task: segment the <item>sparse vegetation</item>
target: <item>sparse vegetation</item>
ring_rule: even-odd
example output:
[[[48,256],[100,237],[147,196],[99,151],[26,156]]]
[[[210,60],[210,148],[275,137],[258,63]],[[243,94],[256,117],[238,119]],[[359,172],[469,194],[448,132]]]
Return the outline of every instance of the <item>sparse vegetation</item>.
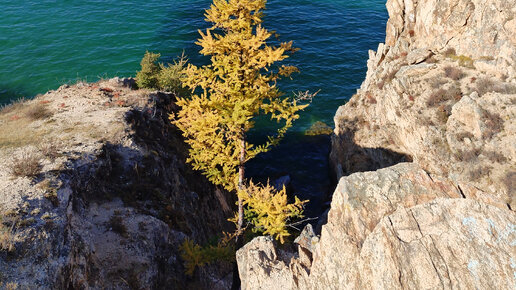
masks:
[[[451,66],[446,66],[444,69],[446,77],[447,77],[453,80],[457,81],[461,79],[465,76],[461,69]]]
[[[23,153],[21,157],[14,157],[9,166],[11,174],[16,177],[33,177],[37,175],[41,172],[41,165],[39,157],[33,153]]]
[[[46,157],[52,161],[53,161],[61,155],[59,152],[59,146],[54,142],[43,142],[45,143],[41,143],[38,147],[39,151]]]
[[[516,171],[510,171],[509,173],[508,171],[504,178],[503,182],[508,192],[516,192]]]
[[[476,148],[471,148],[469,149],[463,150],[459,150],[455,153],[455,157],[460,161],[465,162],[469,162],[477,159],[480,154],[481,150],[482,149]]]
[[[323,122],[319,121],[317,121],[307,130],[305,131],[305,135],[309,136],[324,135],[329,135],[333,133],[333,129],[329,126]]]
[[[444,56],[453,60],[457,61],[460,66],[470,68],[475,68],[474,65],[474,60],[470,57],[463,55],[457,55],[455,49],[451,48],[449,48],[444,52]]]
[[[477,80],[476,85],[476,91],[478,92],[479,96],[482,96],[489,92],[495,92],[503,94],[516,94],[516,85],[511,84],[502,82],[500,81],[495,81],[489,78],[485,77]]]
[[[187,61],[183,54],[182,56],[172,64],[167,64],[167,65],[158,62],[161,55],[153,53],[146,52],[141,62],[141,69],[136,76],[136,84],[141,88],[156,89],[166,91],[173,92],[179,95],[186,95],[186,91],[182,85],[181,78],[184,77],[184,67]]]
[[[194,243],[192,240],[186,239],[180,247],[181,255],[182,258],[185,262],[186,274],[192,276],[196,268],[212,263],[216,261],[226,261],[230,262],[235,260],[235,249],[226,243],[222,242],[216,245],[209,245],[202,247]]]
[[[494,151],[485,151],[481,153],[492,162],[495,163],[499,163],[501,164],[506,162],[507,160],[507,158],[505,156],[498,152]]]
[[[427,102],[427,106],[432,107],[434,107],[446,101],[451,100],[456,101],[460,100],[461,97],[462,99],[462,92],[460,88],[458,86],[454,85],[448,89],[439,89],[435,91],[428,97]]]
[[[503,130],[504,121],[503,120],[499,115],[492,113],[488,111],[485,111],[482,120],[485,123],[486,127],[482,135],[483,138],[487,140],[491,139],[493,136],[497,134]]]
[[[434,89],[441,89],[447,82],[448,84],[448,80],[445,79],[440,77],[435,77],[437,78],[434,78],[429,82],[431,87]]]
[[[461,132],[456,135],[457,140],[462,141],[467,138],[471,140],[473,140],[474,136],[472,133],[468,132]]]
[[[451,115],[452,107],[451,105],[440,105],[437,112],[437,117],[440,122],[446,124],[449,117]]]
[[[38,103],[33,103],[30,107],[29,105],[27,109],[25,112],[25,116],[29,119],[34,121],[48,118],[52,116],[52,112],[48,109],[46,105]]]
[[[117,233],[121,236],[125,238],[129,237],[128,236],[127,228],[125,225],[121,216],[114,214],[110,219],[108,225],[110,227],[113,232]]]
[[[14,232],[13,234],[15,222],[13,223],[9,226],[4,225],[3,219],[1,215],[0,218],[0,251],[13,252],[15,248],[14,239]]]
[[[484,176],[488,176],[490,175],[493,168],[490,166],[482,166],[472,170],[469,172],[469,176],[471,180],[476,181],[483,178]]]

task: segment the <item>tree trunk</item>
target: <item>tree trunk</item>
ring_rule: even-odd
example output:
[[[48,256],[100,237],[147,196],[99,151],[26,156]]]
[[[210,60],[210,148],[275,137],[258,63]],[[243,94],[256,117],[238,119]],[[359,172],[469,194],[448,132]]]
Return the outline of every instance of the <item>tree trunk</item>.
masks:
[[[239,191],[244,189],[245,167],[244,168],[245,158],[245,138],[241,138],[241,146],[242,146],[240,154],[239,176],[238,185],[238,189]],[[241,235],[241,231],[243,226],[243,220],[244,216],[243,207],[243,203],[242,199],[238,196],[238,220],[237,229],[238,233],[237,240],[240,235]]]
[[[235,246],[236,250],[240,249],[243,245],[243,237],[242,233],[244,214],[242,197],[238,197],[238,213],[237,230],[237,234],[235,238]],[[245,161],[245,138],[241,138],[241,146],[239,171],[238,190],[243,190],[244,188],[245,169],[244,165]],[[240,289],[241,282],[239,277],[238,266],[236,262],[234,262],[233,267],[233,281],[231,289],[236,290]]]

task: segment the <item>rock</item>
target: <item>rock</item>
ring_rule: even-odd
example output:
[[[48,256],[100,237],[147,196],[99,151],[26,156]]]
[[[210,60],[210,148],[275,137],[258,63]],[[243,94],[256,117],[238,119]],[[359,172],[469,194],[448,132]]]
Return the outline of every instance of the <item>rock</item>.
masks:
[[[313,248],[315,244],[318,240],[317,236],[315,234],[311,224],[307,224],[304,228],[301,233],[294,241],[294,243],[307,250],[311,253],[313,252]]]
[[[358,173],[342,178],[334,195],[327,224],[323,226],[320,240],[315,246],[312,262],[306,265],[302,251],[296,254],[281,254],[271,239],[261,237],[254,240],[236,253],[244,289],[372,289],[417,289],[461,287],[483,289],[510,289],[516,282],[511,258],[516,254],[514,247],[516,215],[508,209],[492,206],[476,200],[462,198],[460,188],[446,180],[434,179],[413,164],[400,164],[393,167],[366,173]]]
[[[185,165],[187,148],[178,130],[169,123],[168,113],[176,109],[173,95],[128,89],[129,79],[112,79],[93,84],[68,85],[0,112],[0,159],[10,161],[28,151],[33,152],[41,165],[41,171],[34,178],[12,176],[8,162],[0,163],[0,277],[0,283],[15,283],[21,288],[56,289],[127,289],[194,288],[227,289],[230,284],[225,277],[233,271],[231,265],[221,263],[197,273],[194,279],[187,277],[180,256],[179,247],[186,237],[203,244],[230,226],[226,219],[233,215],[229,206],[234,203],[229,193],[215,188],[202,176]],[[44,116],[31,122],[23,119],[3,122],[27,109],[43,107],[48,111]]]
[[[241,281],[241,287],[243,290],[250,289],[292,289],[292,276],[287,266],[288,262],[275,247],[271,237],[257,237],[237,251],[237,260],[239,273]]]
[[[504,29],[515,15],[516,0],[504,1],[498,0],[482,1],[478,0],[416,1],[391,0],[386,2],[390,17],[387,26],[386,45],[379,45],[377,52],[371,52],[366,79],[357,93],[347,104],[338,109],[335,118],[335,134],[332,138],[332,149],[330,160],[335,176],[344,176],[356,172],[379,169],[403,161],[414,161],[430,173],[446,177],[458,183],[473,186],[514,209],[515,191],[506,180],[516,172],[516,105],[516,77],[514,70],[516,55],[512,32]]]

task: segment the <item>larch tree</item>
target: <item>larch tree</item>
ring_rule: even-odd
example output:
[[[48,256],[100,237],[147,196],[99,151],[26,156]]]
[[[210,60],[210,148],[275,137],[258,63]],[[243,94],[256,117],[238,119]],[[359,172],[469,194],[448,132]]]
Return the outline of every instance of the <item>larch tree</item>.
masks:
[[[202,47],[200,54],[211,57],[211,63],[200,67],[189,64],[184,72],[183,85],[191,90],[193,96],[178,99],[177,104],[182,108],[179,112],[171,116],[171,120],[183,133],[190,148],[188,161],[197,170],[201,170],[212,183],[222,186],[229,191],[236,191],[238,198],[238,212],[235,217],[237,243],[243,227],[245,209],[256,218],[251,223],[282,241],[287,236],[286,221],[290,218],[301,215],[303,202],[296,198],[294,203],[288,204],[285,190],[275,191],[271,186],[259,186],[245,180],[245,163],[277,144],[298,117],[298,112],[308,106],[297,104],[295,98],[286,97],[277,87],[277,81],[298,71],[297,67],[284,65],[278,66],[273,65],[288,58],[288,54],[295,51],[291,41],[274,46],[267,44],[273,33],[262,27],[263,11],[266,5],[266,0],[215,0],[205,14],[206,20],[213,25],[204,32],[199,31],[201,38],[196,43]],[[255,118],[261,115],[268,115],[274,120],[281,124],[279,129],[262,144],[251,144],[248,140],[248,134],[255,124]]]

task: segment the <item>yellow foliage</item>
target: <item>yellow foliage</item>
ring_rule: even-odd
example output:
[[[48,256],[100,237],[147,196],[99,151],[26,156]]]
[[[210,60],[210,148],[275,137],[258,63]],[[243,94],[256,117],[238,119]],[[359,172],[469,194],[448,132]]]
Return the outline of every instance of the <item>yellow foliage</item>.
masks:
[[[245,189],[237,192],[247,206],[247,216],[249,221],[257,228],[263,230],[264,234],[270,235],[280,240],[281,244],[284,242],[284,238],[290,235],[287,230],[287,223],[294,218],[302,218],[303,206],[307,201],[302,201],[295,197],[294,203],[288,205],[286,190],[284,188],[278,192],[272,185],[260,186],[256,185],[251,182]]]
[[[180,247],[181,256],[184,261],[185,269],[185,274],[192,276],[196,268],[197,267],[201,267],[207,264],[217,261],[225,260],[226,261],[234,261],[234,249],[225,243],[223,241],[215,246],[214,245],[210,245],[203,247],[194,243],[191,239],[186,239]]]
[[[293,51],[292,42],[284,43],[276,47],[267,45],[267,40],[271,37],[271,33],[261,26],[262,14],[266,1],[248,0],[215,0],[205,15],[207,21],[214,24],[204,33],[200,31],[201,37],[197,43],[202,47],[201,54],[211,56],[211,64],[200,67],[189,64],[182,79],[183,85],[193,92],[200,92],[191,97],[179,99],[177,103],[183,110],[171,117],[173,123],[181,130],[191,148],[189,161],[196,170],[200,170],[215,184],[224,186],[228,190],[236,190],[238,183],[238,167],[243,163],[239,159],[242,148],[246,152],[244,163],[258,154],[269,150],[271,146],[276,145],[298,117],[297,112],[307,105],[298,105],[294,99],[284,97],[275,84],[280,77],[287,77],[298,70],[292,66],[282,66],[275,70],[272,65],[287,58],[287,53]],[[264,144],[258,145],[246,142],[246,134],[254,125],[253,118],[261,114],[269,114],[272,120],[283,123],[282,128]]]
[[[189,98],[179,98],[176,103],[181,109],[178,113],[170,116],[171,121],[182,131],[186,141],[190,146],[188,162],[192,164],[194,169],[202,171],[212,183],[223,186],[227,191],[237,191],[241,211],[245,205],[250,223],[282,241],[288,235],[287,223],[290,218],[301,216],[303,202],[296,198],[295,204],[288,204],[285,190],[276,193],[270,186],[261,187],[251,184],[244,189],[244,164],[259,154],[265,152],[278,143],[299,116],[298,112],[308,106],[297,104],[296,99],[287,97],[277,88],[277,81],[298,71],[297,67],[285,65],[277,66],[272,65],[288,58],[288,54],[295,51],[290,41],[276,46],[267,45],[267,41],[272,35],[269,31],[261,26],[266,0],[215,0],[205,14],[206,20],[214,24],[204,32],[199,31],[201,38],[196,43],[202,47],[200,53],[211,58],[211,63],[200,68],[190,63],[183,72],[185,76],[181,78],[184,87],[189,88],[192,94]],[[248,142],[246,134],[255,126],[254,119],[261,115],[268,115],[271,119],[281,124],[280,129],[263,144],[252,144]],[[186,267],[190,270],[204,261],[201,248],[185,243],[184,248],[193,266]],[[242,232],[243,214],[237,216],[237,238]]]

